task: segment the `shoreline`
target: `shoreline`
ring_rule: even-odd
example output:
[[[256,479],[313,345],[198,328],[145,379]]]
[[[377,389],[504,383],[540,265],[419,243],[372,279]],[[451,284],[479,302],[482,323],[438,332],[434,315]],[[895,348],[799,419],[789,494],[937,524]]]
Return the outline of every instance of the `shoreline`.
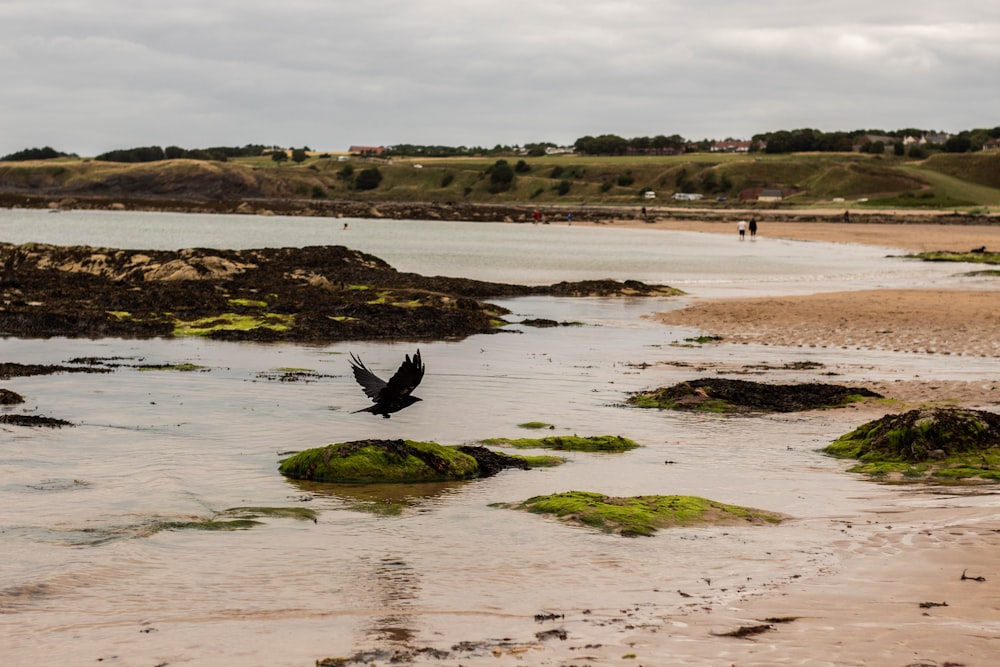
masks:
[[[826,223],[858,227],[866,225],[909,225],[913,224],[995,226],[1000,227],[1000,212],[966,212],[933,210],[797,208],[779,208],[774,205],[714,206],[694,207],[662,205],[573,203],[555,204],[441,202],[270,198],[200,199],[150,195],[140,196],[123,192],[97,196],[55,191],[46,194],[0,192],[0,207],[55,210],[94,210],[205,213],[245,215],[274,215],[341,218],[357,218],[526,223],[535,222],[534,212],[539,211],[541,224],[601,224],[695,231],[707,231],[720,222],[735,225],[737,220],[753,217],[761,223]],[[705,224],[704,230],[689,226]],[[851,221],[844,221],[845,212]]]

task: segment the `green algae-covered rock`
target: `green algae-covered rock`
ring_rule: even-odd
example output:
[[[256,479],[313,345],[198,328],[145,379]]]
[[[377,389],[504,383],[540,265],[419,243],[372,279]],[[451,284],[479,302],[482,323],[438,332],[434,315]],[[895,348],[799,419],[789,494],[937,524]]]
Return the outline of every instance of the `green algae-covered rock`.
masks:
[[[279,471],[289,478],[325,482],[358,483],[439,481],[474,478],[479,475],[479,467],[475,458],[456,449],[430,442],[399,440],[367,440],[339,443],[300,452],[281,462]]]
[[[984,411],[955,408],[930,408],[889,415],[865,424],[839,438],[824,449],[825,453],[835,456],[856,459],[860,461],[851,471],[881,476],[964,478],[1000,479],[1000,415]]]
[[[659,496],[611,497],[591,492],[570,491],[551,495],[534,497],[519,503],[498,504],[494,506],[524,510],[534,513],[552,515],[564,522],[589,526],[607,532],[629,537],[651,535],[660,528],[697,525],[775,524],[783,520],[780,514],[720,503],[696,496]]]
[[[551,436],[540,438],[497,438],[482,440],[482,444],[498,446],[505,446],[523,449],[549,449],[566,451],[613,452],[621,452],[640,447],[640,445],[629,439],[621,436],[604,435],[583,437],[577,436]]]

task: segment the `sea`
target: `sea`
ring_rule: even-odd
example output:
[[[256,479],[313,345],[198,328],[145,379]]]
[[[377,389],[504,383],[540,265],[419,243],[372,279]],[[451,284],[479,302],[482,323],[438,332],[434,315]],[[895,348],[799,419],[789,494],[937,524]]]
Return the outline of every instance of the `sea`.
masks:
[[[685,296],[666,298],[524,298],[494,301],[512,311],[502,332],[449,341],[399,340],[308,345],[222,342],[193,338],[140,340],[0,337],[0,362],[63,364],[82,357],[103,360],[112,373],[65,373],[6,379],[0,385],[26,397],[26,403],[1,410],[67,420],[72,426],[39,429],[0,423],[0,665],[168,665],[311,666],[328,657],[351,658],[350,664],[388,664],[394,655],[408,665],[560,665],[596,646],[623,645],[639,629],[654,632],[836,570],[842,527],[879,508],[990,500],[877,484],[846,472],[850,464],[817,451],[862,422],[850,409],[795,414],[736,416],[637,409],[624,403],[631,393],[716,374],[772,382],[823,381],[851,382],[875,379],[988,379],[1000,373],[1000,359],[884,351],[699,342],[697,328],[660,325],[649,316],[707,298],[769,296],[899,287],[975,287],[962,265],[921,263],[894,248],[771,239],[764,224],[754,242],[732,235],[599,226],[84,211],[48,211],[0,209],[0,242],[144,249],[294,247],[341,244],[376,255],[402,271],[536,285],[587,279],[631,279],[681,288]],[[364,438],[402,438],[456,445],[497,438],[608,434],[628,437],[642,446],[626,453],[564,453],[564,465],[457,483],[359,486],[295,482],[278,474],[279,461],[299,450]],[[675,528],[633,539],[502,507],[534,496],[573,490],[619,497],[683,494],[778,512],[789,517],[779,525]],[[350,374],[349,352],[385,377],[418,348],[428,369],[415,405],[386,419],[355,411],[370,404]],[[178,526],[231,516],[230,509],[251,507],[311,509],[316,520],[267,515],[245,530],[207,531]],[[702,664],[706,650],[677,644],[659,664]],[[536,328],[519,324],[529,318],[549,318],[568,326]],[[540,432],[521,426],[531,421],[550,425]]]

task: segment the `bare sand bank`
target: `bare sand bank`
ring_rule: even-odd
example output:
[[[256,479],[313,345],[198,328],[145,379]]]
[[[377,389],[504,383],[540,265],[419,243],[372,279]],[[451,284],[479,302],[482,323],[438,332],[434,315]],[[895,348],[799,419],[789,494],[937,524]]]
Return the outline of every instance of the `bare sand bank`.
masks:
[[[955,250],[966,251],[986,245],[987,249],[1000,251],[1000,224],[949,224],[942,222],[908,222],[897,224],[887,224],[860,222],[862,218],[855,216],[856,222],[847,223],[823,222],[771,221],[759,222],[758,233],[760,239],[775,238],[842,243],[859,243],[916,252],[940,250]],[[611,224],[615,226],[724,234],[738,240],[736,221],[709,221],[651,217],[647,220],[632,218],[616,219],[609,223],[574,222],[573,224]],[[734,218],[748,219],[754,215],[751,211],[734,213]]]

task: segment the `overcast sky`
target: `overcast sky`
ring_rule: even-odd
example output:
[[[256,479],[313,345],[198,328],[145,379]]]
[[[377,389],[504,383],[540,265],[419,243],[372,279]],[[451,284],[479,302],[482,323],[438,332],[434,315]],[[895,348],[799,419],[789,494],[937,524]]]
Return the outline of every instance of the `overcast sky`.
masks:
[[[112,149],[151,145],[191,148],[252,143],[340,151],[352,144],[379,145],[403,143],[485,146],[545,141],[568,145],[581,136],[609,133],[625,137],[679,134],[689,139],[749,138],[759,132],[810,127],[824,131],[915,127],[946,131],[1000,126],[1000,2],[993,0],[503,0],[35,0],[0,0],[0,155],[42,145],[88,157]]]

